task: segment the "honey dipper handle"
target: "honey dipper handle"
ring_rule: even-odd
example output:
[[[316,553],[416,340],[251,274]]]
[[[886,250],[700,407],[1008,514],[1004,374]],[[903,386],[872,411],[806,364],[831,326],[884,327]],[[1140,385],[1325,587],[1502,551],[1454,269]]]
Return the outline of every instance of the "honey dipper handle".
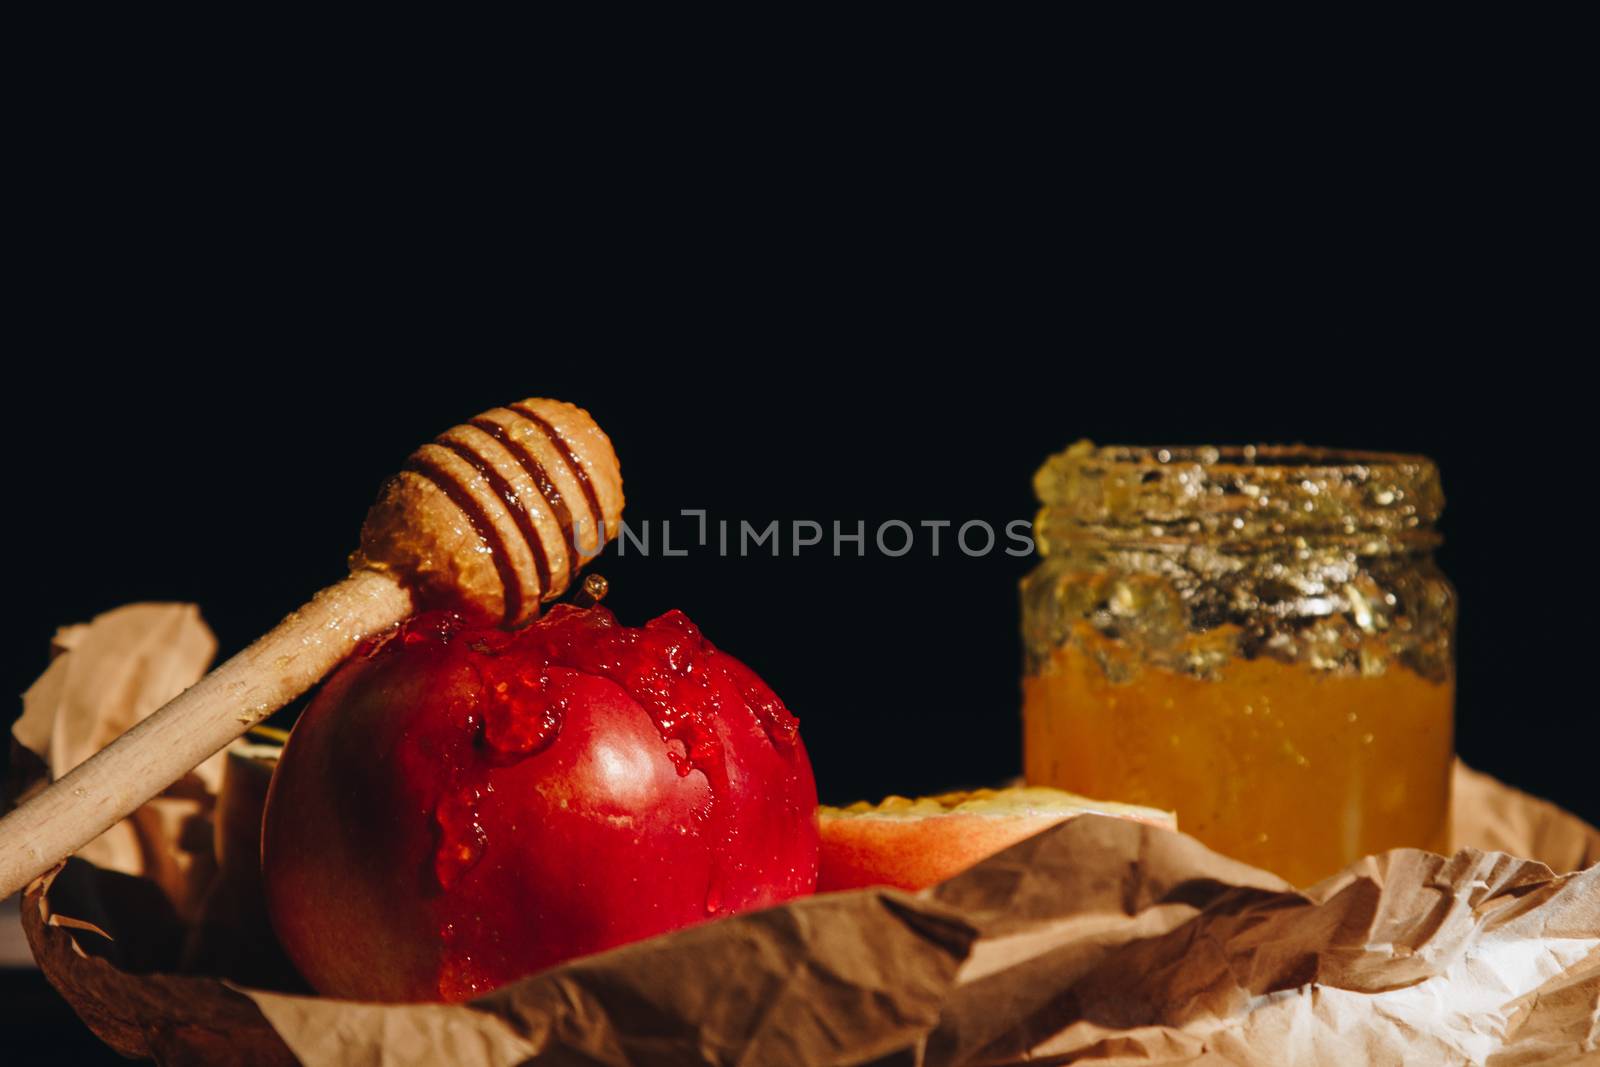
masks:
[[[315,684],[366,638],[404,619],[412,610],[411,595],[387,574],[362,569],[318,594],[311,602],[40,793],[0,819],[0,900],[12,894],[88,843],[253,726]]]

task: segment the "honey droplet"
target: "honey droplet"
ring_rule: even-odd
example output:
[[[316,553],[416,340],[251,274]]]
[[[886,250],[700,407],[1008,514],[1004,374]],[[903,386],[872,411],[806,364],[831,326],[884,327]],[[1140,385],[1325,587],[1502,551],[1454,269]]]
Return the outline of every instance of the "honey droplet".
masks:
[[[435,873],[442,889],[451,889],[482,857],[487,841],[478,807],[484,796],[493,790],[487,783],[482,787],[470,786],[449,794],[439,802],[436,811],[436,820],[440,828],[440,842],[435,857]]]
[[[581,608],[591,607],[601,602],[609,592],[609,583],[603,576],[597,573],[590,573],[584,580],[579,591],[574,598],[574,603]]]
[[[486,687],[483,720],[485,741],[496,751],[506,755],[522,757],[534,754],[548,747],[558,735],[569,700],[567,692],[576,672],[560,668],[549,667],[538,671],[525,671],[499,679]]]

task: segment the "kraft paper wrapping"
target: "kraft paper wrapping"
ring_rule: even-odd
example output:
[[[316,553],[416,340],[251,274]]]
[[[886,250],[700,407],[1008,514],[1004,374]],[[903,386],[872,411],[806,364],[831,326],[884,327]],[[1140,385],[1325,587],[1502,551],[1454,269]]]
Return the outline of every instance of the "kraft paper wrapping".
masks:
[[[22,916],[39,965],[89,1026],[117,1051],[171,1063],[443,1063],[994,1064],[1020,1061],[1113,1064],[1579,1063],[1600,1061],[1600,832],[1559,809],[1458,765],[1452,857],[1405,849],[1366,858],[1307,891],[1215,853],[1181,833],[1089,815],[1045,831],[922,895],[879,889],[821,896],[675,933],[550,969],[467,1005],[368,1005],[309,996],[281,966],[237,868],[221,872],[193,832],[172,836],[173,819],[131,819],[137,847],[70,863],[29,889]],[[212,643],[192,606],[139,604],[70,631],[69,645],[31,692],[15,737],[53,769],[71,764],[52,749],[55,737],[103,740],[201,674]],[[233,760],[223,790],[244,811],[261,777]],[[185,959],[205,961],[214,976],[173,973]],[[203,926],[213,951],[195,953],[195,929]],[[215,951],[231,937],[249,951]],[[210,813],[203,797],[187,819]]]
[[[24,695],[24,711],[11,730],[17,743],[43,760],[50,780],[60,778],[140,720],[180,693],[205,673],[216,651],[216,641],[193,604],[133,604],[99,615],[93,622],[60,628],[51,642],[52,663]],[[186,916],[192,915],[213,872],[207,850],[194,842],[210,835],[205,819],[220,787],[223,763],[220,756],[211,759],[85,847],[77,855],[107,869],[144,875],[159,883]]]

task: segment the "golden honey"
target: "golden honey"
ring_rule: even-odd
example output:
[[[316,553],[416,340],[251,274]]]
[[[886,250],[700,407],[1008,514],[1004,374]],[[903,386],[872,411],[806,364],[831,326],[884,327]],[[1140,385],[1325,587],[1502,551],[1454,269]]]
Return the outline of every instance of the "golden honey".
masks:
[[[1327,452],[1300,448],[1178,449],[1096,448],[1083,442],[1048,461],[1035,481],[1043,505],[1036,531],[1044,559],[1024,583],[1024,764],[1028,783],[1176,811],[1181,829],[1226,854],[1306,885],[1367,854],[1395,847],[1447,848],[1452,751],[1454,591],[1431,559],[1443,499],[1434,465],[1419,457]]]

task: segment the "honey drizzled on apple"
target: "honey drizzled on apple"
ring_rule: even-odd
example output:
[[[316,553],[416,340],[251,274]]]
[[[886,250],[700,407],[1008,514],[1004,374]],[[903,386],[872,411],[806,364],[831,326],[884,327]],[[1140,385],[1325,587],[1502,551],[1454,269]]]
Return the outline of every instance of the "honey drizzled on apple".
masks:
[[[468,934],[484,921],[471,901],[454,893],[494,848],[481,809],[496,800],[491,772],[543,753],[559,737],[575,686],[583,676],[604,678],[624,690],[650,717],[680,778],[699,770],[709,786],[707,801],[695,814],[699,832],[724,842],[734,833],[725,798],[729,794],[728,761],[718,727],[733,701],[742,706],[777,750],[788,753],[796,744],[798,722],[777,696],[748,668],[719,652],[681,611],[671,611],[639,627],[622,626],[605,607],[558,604],[541,618],[515,631],[470,626],[458,613],[420,615],[362,651],[368,657],[384,656],[386,649],[427,643],[458,644],[469,651],[468,662],[481,680],[480,697],[460,715],[459,748],[444,761],[458,770],[434,810],[439,836],[432,870],[440,888],[440,936],[446,946],[476,939]],[[479,967],[469,955],[447,953],[439,995],[454,1001],[485,991],[504,978],[491,967]],[[724,912],[722,881],[727,871],[713,869],[704,902],[708,918]]]

